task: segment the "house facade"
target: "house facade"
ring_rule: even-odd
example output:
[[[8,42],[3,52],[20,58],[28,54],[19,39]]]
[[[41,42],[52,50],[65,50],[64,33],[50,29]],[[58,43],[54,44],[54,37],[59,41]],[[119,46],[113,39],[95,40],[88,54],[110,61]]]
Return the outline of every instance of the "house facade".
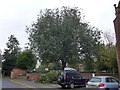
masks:
[[[117,7],[116,4],[114,4],[115,8],[115,13],[116,17],[114,21],[114,25],[116,37],[116,51],[117,57],[118,67],[119,77],[120,79],[120,0]]]

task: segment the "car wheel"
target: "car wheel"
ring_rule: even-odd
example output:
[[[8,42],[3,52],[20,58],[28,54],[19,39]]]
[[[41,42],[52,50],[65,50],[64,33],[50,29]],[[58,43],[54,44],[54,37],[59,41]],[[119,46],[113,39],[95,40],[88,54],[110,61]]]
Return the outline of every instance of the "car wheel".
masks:
[[[65,88],[65,85],[62,85],[62,88]]]
[[[70,83],[69,88],[71,88],[71,89],[75,87],[74,84],[75,83]]]
[[[109,88],[105,88],[105,90],[109,90]]]

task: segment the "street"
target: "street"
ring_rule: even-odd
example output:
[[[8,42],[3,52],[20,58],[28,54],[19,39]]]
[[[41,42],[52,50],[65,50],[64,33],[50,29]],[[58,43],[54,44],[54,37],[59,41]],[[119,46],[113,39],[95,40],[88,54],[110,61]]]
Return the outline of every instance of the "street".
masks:
[[[48,90],[46,89],[51,90],[102,90],[104,89],[100,89],[96,88],[97,89],[93,88],[95,89],[91,88],[87,89],[88,88],[82,87],[77,87],[73,89],[71,89],[67,88],[63,89],[57,84],[46,84],[38,83],[31,81],[20,79],[13,79],[5,78],[1,80],[2,82],[2,90]],[[113,90],[117,90],[115,89],[110,89]]]
[[[53,89],[57,90],[55,89],[60,90],[68,90],[68,88],[63,89],[57,84],[46,84],[38,83],[31,81],[19,79],[12,79],[6,78],[8,79],[5,78],[3,79],[2,80],[2,87],[3,89],[1,90],[11,90],[9,89],[14,90],[16,89],[19,90],[19,89],[22,90],[20,89],[25,90],[23,89],[27,90],[27,89],[31,90],[35,89],[33,90],[40,90],[43,89],[41,90],[45,89],[44,90],[49,89]],[[81,90],[82,89],[83,90],[83,88],[79,87],[81,88],[74,88],[77,90]]]
[[[11,81],[8,79],[2,79],[2,88],[27,88],[21,85]]]
[[[56,84],[47,84],[37,83],[33,81],[31,81],[20,79],[7,79],[9,78],[5,79],[6,78],[2,79],[2,88],[60,88],[60,86]]]

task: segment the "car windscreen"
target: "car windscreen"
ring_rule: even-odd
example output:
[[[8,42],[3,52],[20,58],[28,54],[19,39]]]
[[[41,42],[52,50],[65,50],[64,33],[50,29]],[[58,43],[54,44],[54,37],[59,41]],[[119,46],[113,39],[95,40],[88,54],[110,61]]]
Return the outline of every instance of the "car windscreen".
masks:
[[[90,79],[90,82],[101,82],[101,78],[95,77],[94,77]]]

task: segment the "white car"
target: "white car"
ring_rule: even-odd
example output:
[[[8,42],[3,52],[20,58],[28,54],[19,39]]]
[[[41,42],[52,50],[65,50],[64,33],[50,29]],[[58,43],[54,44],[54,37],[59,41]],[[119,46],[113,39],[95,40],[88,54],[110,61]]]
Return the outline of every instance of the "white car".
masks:
[[[111,90],[116,89],[118,90],[119,89],[120,90],[120,81],[117,79],[111,76],[94,76],[96,77],[92,77],[86,84],[86,88],[102,88],[106,90],[113,89]]]

